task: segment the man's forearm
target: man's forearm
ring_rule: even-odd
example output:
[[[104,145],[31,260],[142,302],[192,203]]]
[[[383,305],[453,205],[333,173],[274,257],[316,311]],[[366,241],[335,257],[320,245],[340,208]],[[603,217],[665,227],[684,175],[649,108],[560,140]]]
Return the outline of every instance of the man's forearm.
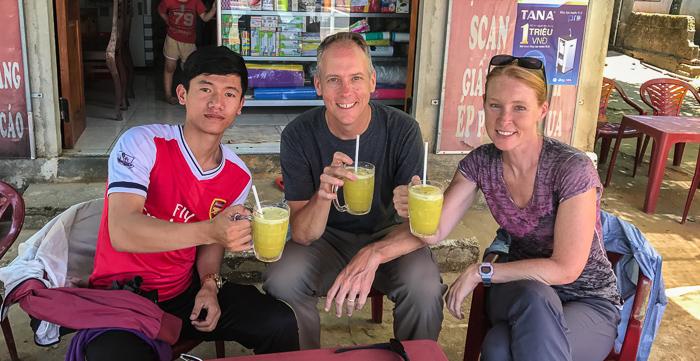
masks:
[[[197,247],[196,263],[196,267],[199,274],[200,278],[213,273],[219,273],[224,253],[224,247],[214,244],[212,245],[206,245]]]
[[[115,220],[110,218],[109,225],[111,243],[115,250],[122,252],[145,253],[150,253],[172,251],[207,244],[214,243],[213,239],[209,239],[206,225],[207,221],[194,223],[176,223],[154,218],[138,213],[128,213]]]
[[[299,209],[295,211],[290,219],[292,238],[294,242],[304,245],[308,245],[322,236],[325,230],[331,205],[331,201],[322,199],[315,193],[308,202]]]
[[[412,235],[409,228],[408,219],[404,223],[398,226],[391,232],[381,240],[366,246],[366,248],[370,248],[378,264],[382,264],[426,246],[419,238]]]

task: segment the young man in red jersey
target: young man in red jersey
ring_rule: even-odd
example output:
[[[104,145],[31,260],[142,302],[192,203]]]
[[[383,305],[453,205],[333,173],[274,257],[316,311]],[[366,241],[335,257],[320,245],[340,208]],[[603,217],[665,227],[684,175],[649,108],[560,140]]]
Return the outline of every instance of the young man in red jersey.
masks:
[[[93,272],[89,282],[93,288],[106,288],[115,281],[121,284],[139,276],[143,278],[142,290],[146,291],[157,290],[159,306],[165,311],[183,319],[180,339],[217,340],[234,340],[258,353],[290,351],[298,349],[298,332],[294,313],[286,304],[260,292],[255,287],[228,283],[222,285],[219,272],[224,250],[238,252],[251,249],[251,225],[248,219],[237,220],[237,215],[250,215],[243,205],[251,185],[251,174],[239,157],[221,143],[224,132],[241,112],[247,87],[247,70],[241,56],[224,47],[210,47],[194,51],[184,68],[184,83],[177,87],[178,102],[186,106],[185,126],[160,124],[135,127],[124,133],[115,146],[109,159],[109,177]],[[111,330],[97,337],[86,346],[87,360],[156,360],[155,350],[145,340],[129,331]]]

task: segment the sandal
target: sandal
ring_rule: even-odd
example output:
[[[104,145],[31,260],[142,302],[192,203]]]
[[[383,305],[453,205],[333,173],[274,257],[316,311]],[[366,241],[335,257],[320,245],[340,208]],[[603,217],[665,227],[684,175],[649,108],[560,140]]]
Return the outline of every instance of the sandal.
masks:
[[[284,190],[283,178],[277,178],[276,180],[276,184],[283,190]]]

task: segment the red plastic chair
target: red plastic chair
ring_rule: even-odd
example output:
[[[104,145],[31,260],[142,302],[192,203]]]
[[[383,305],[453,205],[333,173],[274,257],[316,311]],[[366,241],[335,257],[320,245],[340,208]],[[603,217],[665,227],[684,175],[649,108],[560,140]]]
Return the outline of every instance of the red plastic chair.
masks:
[[[681,222],[683,225],[685,222],[697,188],[700,183],[700,152],[698,158],[696,162],[696,167],[694,175],[689,192]]]
[[[677,79],[664,78],[650,80],[642,84],[640,88],[640,96],[643,102],[653,109],[653,115],[662,116],[679,116],[683,101],[688,91],[690,91],[700,105],[700,95],[696,89],[688,83]],[[675,145],[673,165],[678,166],[681,162],[685,143],[679,143]],[[643,157],[650,137],[646,136],[641,152],[641,156],[636,159],[634,167],[634,173],[641,162]],[[652,144],[652,153],[656,147]]]
[[[631,311],[636,317],[630,317],[623,342],[619,353],[615,352],[614,347],[604,361],[635,361],[641,339],[641,333],[647,305],[649,301],[651,285],[650,279],[642,273],[640,268],[637,286]],[[489,320],[484,307],[484,286],[480,283],[472,293],[472,302],[469,317],[464,356],[464,361],[478,361],[485,336],[492,326]],[[606,253],[614,269],[618,261],[622,258],[622,254],[611,252]],[[485,262],[491,262],[496,254],[488,254]]]
[[[620,123],[611,123],[606,121],[607,117],[606,115],[608,102],[613,90],[617,90],[618,93],[626,103],[632,107],[641,115],[645,115],[648,113],[638,105],[628,98],[621,86],[611,79],[603,78],[603,81],[599,106],[598,121],[595,138],[595,142],[602,138],[601,151],[599,160],[600,164],[606,164],[608,154],[613,139],[616,139],[619,133],[620,127]],[[629,128],[624,130],[623,138],[637,138],[637,144],[636,148],[635,161],[640,158],[643,136],[644,134],[634,129]],[[633,178],[636,174],[636,167],[633,176]]]
[[[4,182],[0,181],[0,219],[2,219],[9,207],[12,206],[12,218],[9,233],[0,242],[0,258],[2,258],[17,238],[23,226],[25,215],[25,206],[23,198],[15,188]],[[18,361],[19,359],[16,348],[8,317],[0,323],[1,328],[9,351],[11,361]],[[4,300],[0,295],[0,305]]]

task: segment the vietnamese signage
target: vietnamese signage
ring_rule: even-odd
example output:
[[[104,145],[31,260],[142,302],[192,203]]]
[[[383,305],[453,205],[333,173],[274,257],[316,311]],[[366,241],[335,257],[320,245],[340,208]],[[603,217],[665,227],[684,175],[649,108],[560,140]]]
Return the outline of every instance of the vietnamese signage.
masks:
[[[478,1],[451,0],[448,17],[447,46],[443,71],[442,94],[437,149],[437,153],[465,153],[481,145],[484,134],[483,90],[489,63],[492,56],[499,54],[510,54],[513,47],[513,36],[517,4],[515,0],[500,0]]]
[[[3,10],[0,14],[0,34],[4,34],[0,43],[0,158],[34,158],[33,139],[29,98],[26,66],[26,53],[24,49],[24,27],[21,0],[11,1],[3,1]]]
[[[484,143],[490,141],[485,133],[485,121],[483,109],[483,93],[490,57],[499,54],[536,57],[544,62],[549,84],[548,90],[549,112],[540,126],[545,136],[571,144],[574,117],[576,106],[577,87],[588,1],[542,0],[507,0],[471,1],[451,0],[448,17],[447,46],[443,71],[442,93],[438,132],[437,153],[467,153]]]
[[[517,17],[515,28],[513,52],[513,56],[525,56],[537,58],[544,62],[549,84],[554,85],[576,85],[578,79],[585,27],[588,1],[544,0],[518,0]]]

